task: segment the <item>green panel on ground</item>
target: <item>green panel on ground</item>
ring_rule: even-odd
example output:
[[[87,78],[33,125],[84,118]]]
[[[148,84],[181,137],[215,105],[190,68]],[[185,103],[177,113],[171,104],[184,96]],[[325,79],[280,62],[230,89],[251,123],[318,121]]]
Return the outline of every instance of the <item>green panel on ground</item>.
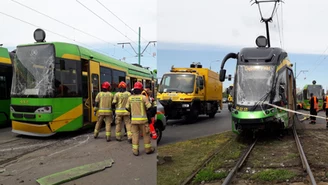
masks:
[[[107,168],[111,167],[114,162],[113,159],[109,159],[104,161],[85,165],[74,168],[64,171],[53,174],[50,175],[36,180],[40,185],[57,185],[76,179],[97,172],[101,171]]]

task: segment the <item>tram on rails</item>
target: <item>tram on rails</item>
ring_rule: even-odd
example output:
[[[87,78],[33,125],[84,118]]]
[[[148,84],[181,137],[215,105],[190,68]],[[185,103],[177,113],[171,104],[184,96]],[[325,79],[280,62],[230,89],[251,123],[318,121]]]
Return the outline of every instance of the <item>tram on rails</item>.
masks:
[[[120,81],[124,81],[128,84],[128,89],[132,89],[134,82],[141,81],[145,87],[150,87],[155,94],[154,88],[156,77],[151,71],[143,67],[130,64],[114,59],[102,54],[74,44],[59,42],[45,42],[45,33],[41,28],[34,31],[34,37],[37,42],[32,44],[22,45],[17,46],[16,53],[14,60],[14,66],[11,90],[11,94],[10,117],[12,121],[12,132],[19,134],[45,137],[53,135],[59,132],[74,131],[88,125],[93,124],[97,121],[97,117],[93,114],[94,110],[94,101],[97,94],[100,90],[101,83],[107,81],[111,83],[114,94]]]
[[[298,103],[297,106],[298,109],[310,110],[310,98],[311,93],[318,98],[318,104],[319,110],[323,110],[323,106],[325,95],[325,93],[322,85],[318,84],[317,85],[315,79],[314,81],[313,79],[312,84],[309,84],[305,85],[301,92],[298,93],[297,98]]]
[[[9,52],[7,48],[1,47],[0,48],[0,127],[9,125],[10,123],[10,93],[12,77],[12,59],[14,55],[14,53],[13,52]]]
[[[224,82],[226,73],[224,66],[227,60],[232,58],[237,60],[235,77],[234,78],[233,98],[234,102],[231,109],[232,123],[232,131],[239,134],[243,131],[255,131],[263,129],[285,129],[291,127],[294,122],[294,113],[289,112],[279,109],[265,103],[267,103],[292,110],[296,109],[296,84],[292,67],[293,66],[288,58],[287,52],[280,48],[276,47],[266,47],[268,42],[265,36],[259,36],[256,40],[257,47],[244,48],[238,53],[229,53],[222,61],[220,73],[220,81]]]

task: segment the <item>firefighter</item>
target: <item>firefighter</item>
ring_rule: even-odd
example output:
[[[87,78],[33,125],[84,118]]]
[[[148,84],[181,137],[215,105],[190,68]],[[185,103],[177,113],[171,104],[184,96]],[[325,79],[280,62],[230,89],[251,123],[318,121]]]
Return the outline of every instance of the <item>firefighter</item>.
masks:
[[[95,105],[94,110],[95,110],[94,114],[96,115],[97,110],[98,112],[98,119],[95,127],[94,134],[94,138],[97,138],[103,121],[104,119],[106,126],[106,139],[108,143],[110,141],[111,129],[111,124],[113,120],[112,103],[113,98],[113,94],[109,91],[111,86],[109,82],[105,81],[106,82],[103,82],[101,87],[102,91],[98,93],[95,99]]]
[[[114,97],[113,104],[117,105],[116,106],[115,111],[116,116],[115,120],[116,126],[116,140],[118,141],[122,141],[122,138],[121,133],[122,129],[121,125],[122,121],[123,120],[126,127],[128,139],[129,142],[132,143],[132,137],[131,126],[130,113],[125,109],[128,98],[131,96],[131,93],[126,90],[127,86],[125,82],[124,83],[123,81],[119,83],[118,88],[119,88],[119,92],[116,93]]]
[[[310,113],[311,115],[315,115],[316,116],[318,111],[318,101],[317,97],[312,94],[314,93],[311,93],[310,96],[311,96],[310,103]],[[316,117],[310,116],[312,117],[310,117],[311,120],[310,124],[315,124],[316,122]]]
[[[326,126],[328,129],[328,94],[327,94],[324,100],[325,100],[325,102],[323,108],[325,109],[326,113]]]
[[[142,83],[138,82],[137,81],[134,85],[134,94],[129,97],[127,103],[126,108],[130,113],[131,111],[131,120],[132,142],[132,151],[135,156],[139,156],[139,141],[140,131],[145,134],[144,135],[143,137],[144,141],[144,146],[146,154],[149,154],[154,153],[155,150],[151,145],[150,131],[148,121],[147,115],[151,113],[153,110],[149,101],[145,96],[141,95],[143,88],[143,87]]]

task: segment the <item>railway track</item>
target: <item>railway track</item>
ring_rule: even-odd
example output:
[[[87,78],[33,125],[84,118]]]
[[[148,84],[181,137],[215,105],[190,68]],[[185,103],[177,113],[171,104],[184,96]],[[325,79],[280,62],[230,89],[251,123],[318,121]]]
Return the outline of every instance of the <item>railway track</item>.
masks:
[[[294,137],[297,147],[302,163],[303,169],[306,173],[307,171],[308,178],[311,184],[313,185],[317,185],[317,184],[314,177],[310,167],[307,160],[306,156],[304,152],[300,141],[296,130],[294,125],[293,129],[293,133]],[[257,142],[257,139],[259,138],[256,138],[253,143],[252,143],[238,160],[236,164],[229,173],[222,184],[222,185],[226,185],[230,184],[231,181],[237,172],[243,165],[253,149]]]

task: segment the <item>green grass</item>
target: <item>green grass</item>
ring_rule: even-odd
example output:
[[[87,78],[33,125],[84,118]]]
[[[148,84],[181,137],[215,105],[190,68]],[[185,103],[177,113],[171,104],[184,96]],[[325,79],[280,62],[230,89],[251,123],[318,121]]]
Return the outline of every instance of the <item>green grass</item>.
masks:
[[[194,182],[210,181],[224,178],[228,175],[228,172],[216,172],[212,169],[202,169],[195,177]]]
[[[159,156],[172,156],[172,162],[162,164],[157,166],[157,185],[176,185],[180,184],[187,178],[209,158],[218,148],[223,147],[229,140],[237,138],[235,134],[231,132],[226,132],[224,133],[210,136],[171,144],[162,146],[161,145],[158,149]],[[208,171],[202,171],[198,177],[200,179],[206,178],[210,179],[214,178],[220,178],[223,174],[215,174]]]
[[[288,170],[276,169],[267,169],[269,170],[262,171],[251,176],[251,179],[255,180],[256,179],[264,181],[273,181],[286,180],[292,178],[296,176],[296,173],[293,172]]]
[[[193,183],[196,184],[203,181],[207,182],[215,180],[219,180],[225,178],[228,174],[229,173],[224,171],[218,172],[216,171],[221,168],[226,168],[230,166],[233,167],[234,164],[235,166],[236,159],[240,158],[241,153],[245,147],[246,146],[241,143],[237,142],[236,140],[232,140],[228,147],[227,147],[219,153],[207,164],[205,168],[200,171],[193,180]]]

